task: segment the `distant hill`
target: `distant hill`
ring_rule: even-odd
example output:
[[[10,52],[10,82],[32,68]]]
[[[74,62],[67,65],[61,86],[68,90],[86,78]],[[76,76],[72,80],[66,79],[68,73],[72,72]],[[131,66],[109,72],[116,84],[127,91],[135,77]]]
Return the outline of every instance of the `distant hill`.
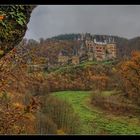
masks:
[[[140,50],[140,37],[136,37],[134,38],[133,38],[129,40],[128,41],[125,46],[126,47],[126,51],[127,55],[129,55],[131,51],[136,50]]]
[[[60,50],[64,49],[65,50],[70,54],[72,53],[73,47],[77,45],[77,41],[74,40],[80,36],[80,32],[79,34],[62,34],[57,36],[51,37],[53,38],[42,39],[38,42],[34,40],[28,40],[26,44],[25,48],[32,48],[33,46],[37,46],[38,48],[38,52],[37,50],[38,56],[47,57],[49,60],[50,64],[52,64],[52,65],[58,62],[58,55],[60,51]],[[129,58],[131,53],[131,51],[136,50],[140,50],[140,37],[136,37],[132,39],[129,39],[129,40],[125,38],[117,36],[112,36],[117,44],[117,57],[120,59],[125,58]],[[96,35],[98,36],[111,37],[108,35]]]
[[[110,36],[114,38],[114,40],[117,44],[118,49],[117,54],[119,58],[125,57],[129,57],[131,53],[131,51],[136,50],[140,50],[140,37],[136,37],[131,39],[128,39],[123,37],[115,36]],[[80,33],[74,34],[75,33],[71,34],[63,34],[50,38],[50,40],[72,40],[70,41],[77,39],[80,35]],[[104,36],[106,38],[111,37],[108,35],[96,35],[96,34],[93,36]]]
[[[80,33],[76,34],[72,33],[73,34],[63,34],[56,36],[55,36],[49,39],[56,40],[72,40],[77,39],[80,35]]]

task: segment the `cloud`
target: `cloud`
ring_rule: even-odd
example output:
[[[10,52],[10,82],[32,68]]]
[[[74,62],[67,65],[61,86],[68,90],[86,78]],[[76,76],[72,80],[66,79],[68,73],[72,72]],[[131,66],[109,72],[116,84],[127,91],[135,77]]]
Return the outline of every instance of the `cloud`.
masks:
[[[36,39],[37,40],[42,37],[45,38],[51,37],[59,34],[68,33],[76,33],[89,32],[93,34],[107,34],[116,35],[124,37],[131,38],[136,36],[140,36],[140,6],[136,5],[83,5],[39,5],[32,13],[30,21],[28,25],[28,30],[26,33],[25,37],[28,38]]]

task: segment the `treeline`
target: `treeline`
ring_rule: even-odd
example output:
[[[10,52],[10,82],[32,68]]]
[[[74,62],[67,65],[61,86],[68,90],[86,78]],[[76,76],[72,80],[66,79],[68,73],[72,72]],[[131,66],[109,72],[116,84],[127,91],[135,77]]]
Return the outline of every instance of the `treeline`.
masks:
[[[78,39],[79,36],[80,38],[80,34],[76,34],[72,33],[73,34],[64,34],[52,37],[53,38],[49,38],[49,39],[54,40],[71,40]]]
[[[58,60],[58,57],[60,50],[67,50],[68,54],[71,54],[73,51],[73,46],[77,45],[75,41],[67,40],[50,40],[41,38],[40,41],[41,42],[38,42],[32,39],[29,40],[25,39],[18,45],[17,49],[21,48],[21,45],[23,49],[24,48],[21,53],[23,53],[23,51],[27,51],[28,49],[28,52],[34,49],[34,53],[38,55],[39,57],[43,57],[47,59],[48,59],[48,60],[50,64],[50,65],[54,65],[57,64]]]
[[[122,37],[116,36],[110,36],[114,38],[114,40],[117,44],[117,54],[118,58],[122,59],[123,58],[130,58],[131,54],[131,51],[136,50],[140,50],[140,37],[133,38],[131,39],[127,39]],[[71,40],[78,39],[79,36],[80,38],[80,34],[62,34],[64,35],[60,35],[50,38],[51,41],[51,39],[54,40]],[[99,36],[107,38],[111,37],[108,35],[96,35],[94,36]]]
[[[24,39],[23,41],[26,48],[31,48],[36,46],[38,49],[37,51],[38,55],[45,57],[47,57],[49,60],[50,64],[52,64],[52,65],[57,63],[59,51],[64,49],[65,50],[70,54],[72,54],[73,47],[77,45],[75,39],[76,39],[81,35],[79,34],[63,34],[65,35],[60,35],[47,39],[45,39],[41,38],[39,42],[36,41],[32,39],[28,40]],[[130,58],[132,50],[140,50],[140,38],[138,37],[128,40],[128,39],[116,36],[112,36],[117,44],[117,55],[118,59],[126,59]],[[106,35],[99,35],[102,36],[106,36],[106,38],[110,36]]]

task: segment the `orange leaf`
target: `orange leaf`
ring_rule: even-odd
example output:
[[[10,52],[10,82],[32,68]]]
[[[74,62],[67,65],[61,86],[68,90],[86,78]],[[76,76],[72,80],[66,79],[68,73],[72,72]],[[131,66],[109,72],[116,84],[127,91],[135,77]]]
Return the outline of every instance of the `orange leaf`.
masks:
[[[0,15],[0,20],[3,20],[4,18],[4,16],[2,15]]]

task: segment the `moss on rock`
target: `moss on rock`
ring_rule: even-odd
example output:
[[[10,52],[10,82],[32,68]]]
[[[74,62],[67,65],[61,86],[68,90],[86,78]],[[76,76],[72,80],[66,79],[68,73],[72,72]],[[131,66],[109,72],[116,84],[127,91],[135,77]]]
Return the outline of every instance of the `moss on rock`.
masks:
[[[27,29],[27,25],[30,19],[31,13],[36,6],[31,5],[33,6],[15,5],[12,5],[8,6],[0,6],[0,17],[1,15],[0,24],[0,51],[4,52],[0,54],[0,59],[3,56],[15,47],[23,38],[25,34]]]

